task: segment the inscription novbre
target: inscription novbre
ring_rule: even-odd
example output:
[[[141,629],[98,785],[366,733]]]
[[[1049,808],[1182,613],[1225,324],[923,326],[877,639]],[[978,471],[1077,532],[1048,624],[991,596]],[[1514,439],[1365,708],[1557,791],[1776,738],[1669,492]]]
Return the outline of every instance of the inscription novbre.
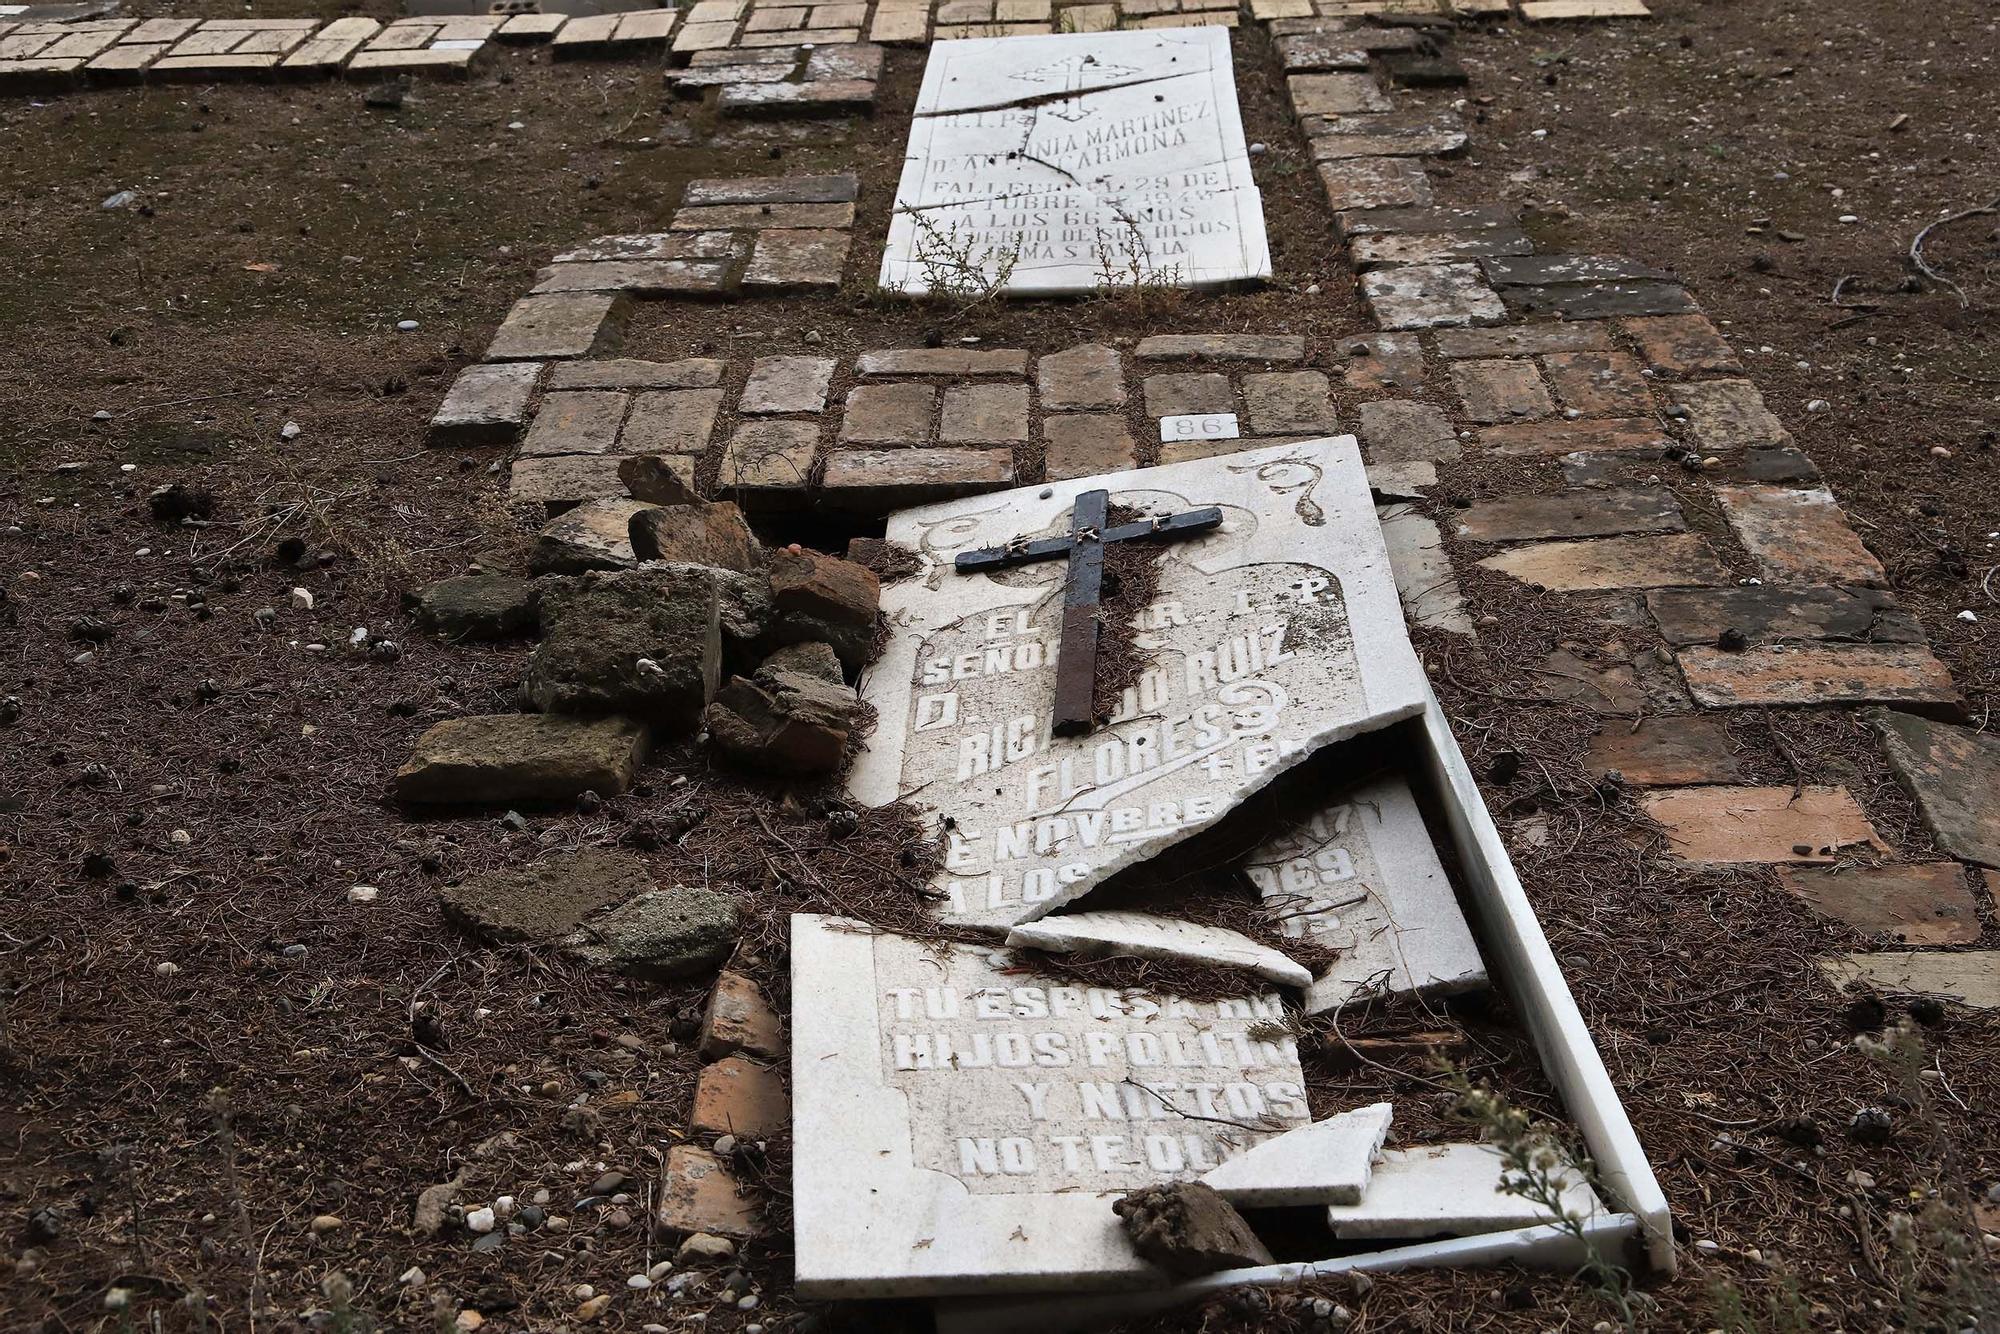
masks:
[[[1010,970],[1006,955],[880,933],[841,918],[793,917],[793,991],[814,1001],[794,1011],[793,1094],[797,1155],[794,1200],[800,1288],[813,1295],[998,1291],[1061,1279],[1087,1284],[1141,1281],[1151,1272],[1125,1241],[1108,1199],[1154,1181],[1199,1178],[1257,1144],[1311,1121],[1295,1044],[1283,1031],[1284,1004],[1274,992],[1201,1002],[1137,989],[1068,985]]]
[[[1143,284],[1208,287],[1265,279],[1271,270],[1259,191],[1254,183],[1237,105],[1227,28],[1203,27],[948,41],[933,44],[918,100],[879,282],[884,289],[915,294],[992,282],[1007,293],[1077,292]]]
[[[887,536],[919,553],[923,570],[883,589],[891,639],[862,684],[881,721],[849,778],[855,796],[876,805],[902,796],[934,812],[947,843],[939,912],[952,921],[1001,927],[1036,918],[1082,895],[1107,876],[1205,828],[1322,744],[1416,714],[1428,692],[1408,639],[1354,438],[1338,437],[950,502],[892,515]],[[1112,506],[1154,516],[1216,505],[1224,516],[1216,530],[1158,547],[1158,597],[1135,618],[1134,641],[1150,663],[1107,720],[1084,736],[1054,736],[1051,719],[1064,568],[1049,562],[966,576],[952,572],[956,552],[1066,531],[1078,492],[1109,489]]]

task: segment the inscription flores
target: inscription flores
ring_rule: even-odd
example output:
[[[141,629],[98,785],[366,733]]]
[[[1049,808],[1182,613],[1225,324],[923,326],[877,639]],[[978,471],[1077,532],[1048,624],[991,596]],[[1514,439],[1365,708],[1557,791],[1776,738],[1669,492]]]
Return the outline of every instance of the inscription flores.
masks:
[[[1227,29],[1190,28],[938,42],[933,45],[919,96],[879,282],[885,289],[915,294],[991,284],[1008,293],[1064,293],[1145,282],[1207,288],[1267,278],[1270,262],[1259,193],[1253,179],[1236,100]]]
[[[1131,1249],[1110,1206],[1111,1198],[1147,1184],[1199,1176],[1310,1118],[1294,1040],[1279,1030],[1284,1004],[1270,992],[1201,1002],[1139,989],[1061,985],[1024,978],[1002,953],[878,933],[842,918],[793,917],[793,993],[815,999],[794,1015],[793,1088],[796,1141],[813,1149],[794,1158],[794,1205],[799,1291],[813,1296],[940,1293],[1143,1284],[1158,1273]]]
[[[954,921],[1002,927],[1038,917],[1221,818],[1238,802],[1325,743],[1414,714],[1427,692],[1407,637],[1355,443],[1345,436],[937,505],[892,516],[887,535],[920,554],[923,571],[883,590],[891,639],[863,686],[881,721],[849,780],[855,796],[874,805],[902,796],[935,810],[946,836],[941,913]],[[1066,534],[1078,495],[1109,489],[1112,503],[1151,517],[1217,507],[1219,527],[1160,546],[1156,599],[1136,616],[1134,642],[1149,664],[1098,731],[1058,736],[1053,716],[1065,587],[1063,567],[1047,563],[956,575],[954,556],[1016,537]]]

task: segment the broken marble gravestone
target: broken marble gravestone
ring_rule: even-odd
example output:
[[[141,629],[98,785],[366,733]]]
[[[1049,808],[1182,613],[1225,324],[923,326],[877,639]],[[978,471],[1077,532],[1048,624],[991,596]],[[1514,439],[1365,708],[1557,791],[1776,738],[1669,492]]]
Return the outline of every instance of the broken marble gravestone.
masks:
[[[920,88],[880,276],[882,289],[916,295],[1057,294],[1154,285],[1213,288],[1261,281],[1272,272],[1260,196],[1253,179],[1236,97],[1228,29],[1201,27],[942,41],[933,44]]]
[[[848,778],[853,795],[873,805],[902,799],[933,815],[944,852],[931,910],[958,943],[901,936],[835,917],[793,918],[794,1047],[795,1213],[799,1289],[810,1296],[936,1296],[941,1329],[1085,1328],[1234,1282],[1283,1283],[1344,1267],[1518,1259],[1575,1263],[1579,1233],[1609,1245],[1644,1234],[1671,1264],[1664,1202],[1437,707],[1409,639],[1355,439],[1341,436],[947,502],[891,515],[885,536],[913,555],[914,572],[883,586],[888,641],[861,683],[878,723]],[[1570,1181],[1564,1222],[1506,1190],[1500,1155],[1474,1142],[1396,1142],[1393,1105],[1306,1075],[1296,1035],[1299,1016],[1383,997],[1433,1013],[1429,997],[1485,986],[1504,986],[1613,1195]],[[1184,919],[1120,872],[1192,861],[1167,853],[1227,833],[1242,931]],[[1241,990],[1194,1000],[1165,987],[1090,985],[1088,962],[1054,973],[1035,951],[1161,959],[1236,972]],[[1124,633],[1143,664],[1114,709],[1067,724],[1065,670],[1092,669],[1102,636]],[[1128,541],[1146,545],[1156,576],[1129,629],[1103,624],[1104,552]],[[1304,1266],[1270,1260],[1259,1210],[1317,1206],[1327,1258]],[[1200,1240],[1217,1216],[1234,1221],[1234,1240]]]

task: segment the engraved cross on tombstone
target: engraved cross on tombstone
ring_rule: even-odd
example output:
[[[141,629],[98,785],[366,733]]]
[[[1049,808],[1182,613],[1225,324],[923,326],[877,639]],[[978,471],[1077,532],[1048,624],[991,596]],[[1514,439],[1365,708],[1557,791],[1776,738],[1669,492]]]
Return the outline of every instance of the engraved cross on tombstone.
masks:
[[[1073,502],[1069,534],[1045,539],[1013,538],[1002,546],[962,552],[955,557],[955,569],[962,574],[999,569],[1061,557],[1068,559],[1062,626],[1058,653],[1053,732],[1060,737],[1089,732],[1094,722],[1092,701],[1100,624],[1099,611],[1105,545],[1128,540],[1170,540],[1214,529],[1223,521],[1221,508],[1209,507],[1107,527],[1109,492],[1099,489],[1080,493]]]

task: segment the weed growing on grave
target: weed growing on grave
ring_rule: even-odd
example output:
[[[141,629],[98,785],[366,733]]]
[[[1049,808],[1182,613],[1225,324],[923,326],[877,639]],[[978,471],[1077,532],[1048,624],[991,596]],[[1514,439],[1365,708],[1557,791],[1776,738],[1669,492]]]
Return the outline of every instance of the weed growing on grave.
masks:
[[[1148,251],[1143,231],[1137,219],[1122,211],[1118,214],[1121,230],[1110,234],[1100,227],[1097,231],[1098,272],[1096,278],[1098,295],[1105,297],[1130,296],[1137,298],[1142,312],[1157,313],[1185,293],[1180,265],[1151,266],[1148,262]]]
[[[904,210],[916,228],[915,260],[923,272],[928,296],[946,301],[956,308],[949,318],[955,319],[974,307],[999,295],[1005,288],[1021,257],[1019,245],[1010,248],[988,247],[980,251],[975,233],[940,227],[923,209]]]
[[[1458,1095],[1453,1113],[1477,1125],[1501,1156],[1503,1169],[1499,1190],[1528,1201],[1554,1225],[1578,1240],[1585,1259],[1578,1275],[1613,1307],[1624,1330],[1636,1330],[1655,1309],[1654,1299],[1636,1287],[1630,1272],[1605,1257],[1590,1235],[1586,1219],[1564,1200],[1564,1188],[1578,1181],[1596,1182],[1596,1166],[1550,1123],[1538,1122],[1489,1087],[1476,1085],[1447,1062],[1442,1066],[1446,1084]]]

